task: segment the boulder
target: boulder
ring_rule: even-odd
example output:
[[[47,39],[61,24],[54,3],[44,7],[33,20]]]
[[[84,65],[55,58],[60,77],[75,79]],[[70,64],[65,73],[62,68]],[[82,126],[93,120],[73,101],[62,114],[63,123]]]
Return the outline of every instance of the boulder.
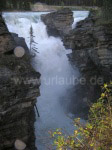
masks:
[[[59,10],[55,12],[54,12],[44,15],[41,16],[42,21],[46,24],[47,28],[47,31],[49,35],[54,36],[63,36],[63,34],[65,34],[69,32],[71,30],[73,21],[73,13],[70,9],[66,8]]]

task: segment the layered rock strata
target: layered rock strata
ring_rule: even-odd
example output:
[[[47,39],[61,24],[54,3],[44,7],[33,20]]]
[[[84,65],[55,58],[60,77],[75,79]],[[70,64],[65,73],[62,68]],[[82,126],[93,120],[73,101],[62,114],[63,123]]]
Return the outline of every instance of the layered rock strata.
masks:
[[[70,110],[76,114],[81,114],[79,115],[83,116],[84,112],[88,113],[88,111],[92,101],[93,103],[100,95],[100,89],[102,84],[103,86],[103,83],[107,82],[112,79],[112,30],[111,23],[105,24],[99,24],[99,18],[96,18],[95,15],[94,15],[90,13],[89,17],[82,21],[78,22],[75,29],[70,29],[72,25],[73,19],[72,12],[68,11],[67,12],[63,9],[61,12],[61,16],[58,20],[58,17],[54,19],[54,13],[57,17],[60,12],[57,12],[49,14],[43,17],[42,18],[42,19],[47,26],[48,31],[47,29],[49,35],[55,36],[60,36],[62,39],[64,44],[67,49],[72,49],[72,54],[68,55],[70,62],[75,69],[77,67],[80,73],[80,77],[77,79],[79,82],[68,94],[68,99],[72,100],[71,101],[70,105]],[[51,31],[50,33],[50,27],[53,23],[52,33]],[[63,28],[58,28],[58,26],[54,25],[54,24],[58,24],[57,23]],[[64,23],[64,25],[63,26],[63,21],[69,23]],[[69,13],[70,14],[71,14],[69,18],[68,20]],[[68,29],[70,30],[66,30],[66,26]],[[58,30],[58,34],[54,34],[57,32]]]
[[[52,13],[50,13],[46,15],[42,15],[41,18],[43,22],[47,25],[47,30],[49,35],[58,36],[62,36],[64,34],[68,33],[72,28],[72,26],[71,26],[73,22],[74,18],[73,20],[73,13],[70,9],[66,8],[63,9]]]
[[[36,97],[39,96],[39,88],[40,82],[38,82],[40,77],[40,74],[33,69],[30,62],[30,57],[27,52],[22,58],[20,58],[16,57],[13,52],[16,46],[22,46],[27,50],[24,40],[21,39],[16,36],[16,41],[9,32],[7,28],[1,15],[0,16],[0,150],[11,150],[15,149],[14,144],[16,140],[20,140],[26,143],[26,150],[34,150],[35,148],[34,122],[35,120],[34,106],[36,102]],[[21,45],[21,41],[22,41],[22,45]]]

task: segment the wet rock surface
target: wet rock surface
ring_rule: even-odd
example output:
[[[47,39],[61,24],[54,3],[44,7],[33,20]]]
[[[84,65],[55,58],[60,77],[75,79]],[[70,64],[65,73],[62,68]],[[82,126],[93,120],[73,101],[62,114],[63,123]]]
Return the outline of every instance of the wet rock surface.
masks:
[[[47,25],[47,31],[49,35],[54,36],[62,36],[64,34],[68,33],[72,27],[73,19],[73,13],[70,9],[66,8],[63,9],[52,13],[50,13],[46,15],[42,15],[41,18],[43,22]]]
[[[31,65],[31,59],[27,52],[27,47],[25,43],[24,42],[23,38],[18,38],[16,34],[16,37],[15,35],[16,41],[9,32],[2,18],[2,16],[0,16],[0,150],[11,150],[15,149],[14,146],[15,141],[18,139],[22,141],[26,144],[26,150],[34,150],[35,148],[34,122],[35,120],[34,106],[36,102],[36,97],[40,96],[39,95],[39,87],[40,83],[38,82],[40,77],[40,73],[36,72],[35,71]],[[16,57],[13,52],[13,51],[16,46],[20,46],[24,47],[26,52],[24,56],[21,58]]]
[[[75,62],[78,66],[79,67],[81,72],[88,70],[89,67],[91,70],[90,64],[91,66],[91,63],[95,65],[99,70],[104,72],[105,73],[111,74],[112,60],[112,31],[111,24],[105,25],[98,25],[97,23],[98,19],[94,17],[89,17],[83,21],[79,22],[74,30],[70,31],[69,34],[64,37],[64,41],[63,39],[66,48],[71,48],[73,51],[71,58],[73,57],[74,60],[76,60]]]
[[[76,27],[76,28],[72,30],[67,34],[64,36],[63,41],[66,48],[71,48],[73,52],[69,55],[69,59],[72,65],[77,67],[78,68],[82,78],[86,81],[85,84],[78,84],[74,89],[74,91],[72,95],[71,102],[76,101],[74,107],[71,107],[72,111],[77,114],[77,112],[81,112],[80,116],[84,116],[83,112],[87,112],[91,103],[91,102],[95,102],[96,99],[99,98],[101,85],[106,82],[110,81],[112,78],[112,31],[111,24],[106,25],[100,24],[98,24],[98,18],[90,14],[90,16],[84,20],[79,22]]]
[[[89,17],[82,21],[78,22],[75,29],[72,29],[66,32],[66,27],[58,29],[58,27],[57,26],[53,26],[51,35],[55,35],[54,32],[55,34],[56,28],[59,33],[57,35],[60,35],[66,48],[68,49],[72,49],[72,53],[68,55],[70,62],[75,69],[77,67],[80,73],[80,77],[78,78],[78,82],[68,95],[68,99],[69,98],[71,94],[70,105],[70,111],[71,111],[77,115],[83,117],[85,117],[89,109],[90,104],[96,100],[100,95],[100,89],[102,84],[103,86],[103,83],[108,82],[111,78],[112,80],[112,29],[111,24],[98,24],[98,19],[100,18],[96,18],[91,12],[89,16]],[[50,26],[49,25],[52,21],[53,19],[53,24],[54,24],[58,21],[54,18],[54,13],[50,13],[52,14],[47,15],[43,18],[42,18],[45,24],[47,25],[48,33],[50,33],[49,30]],[[63,20],[64,19],[67,18],[67,15],[64,10],[62,10],[63,12],[61,16],[62,20],[58,19],[59,24],[62,24],[59,26],[63,26]],[[69,22],[64,25],[70,29],[72,21],[72,13],[71,14],[69,18],[71,21],[65,20]],[[59,12],[55,12],[55,15],[58,15]]]
[[[11,33],[12,37],[13,36],[15,43],[16,41],[16,46],[21,46],[25,49],[28,54],[29,52],[29,50],[25,42],[25,39],[22,37],[18,37],[18,34],[14,33]]]
[[[11,33],[9,33],[7,28],[4,22],[4,19],[3,21],[1,14],[0,17],[0,54],[10,51],[14,49],[16,45],[14,40],[13,39],[11,35]]]

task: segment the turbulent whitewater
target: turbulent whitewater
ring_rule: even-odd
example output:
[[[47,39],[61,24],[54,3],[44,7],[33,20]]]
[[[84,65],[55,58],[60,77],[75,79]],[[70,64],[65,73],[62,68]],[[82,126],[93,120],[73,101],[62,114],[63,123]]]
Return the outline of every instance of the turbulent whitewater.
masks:
[[[67,54],[71,52],[70,50],[66,50],[60,38],[56,38],[51,36],[49,37],[47,33],[45,24],[41,21],[40,16],[45,13],[43,12],[39,13],[39,12],[20,13],[15,12],[17,13],[4,13],[3,15],[10,32],[12,32],[17,33],[20,37],[24,37],[28,46],[29,46],[30,41],[29,37],[30,27],[32,26],[34,34],[34,39],[37,44],[38,52],[32,62],[33,65],[35,69],[41,73],[41,85],[40,89],[41,95],[38,99],[37,104],[38,109],[40,114],[40,118],[36,117],[35,127],[36,143],[35,143],[38,148],[38,150],[45,150],[49,149],[53,150],[52,144],[52,140],[51,140],[48,132],[51,131],[56,130],[56,128],[63,128],[66,133],[68,134],[72,132],[74,127],[73,124],[73,120],[69,117],[71,116],[67,110],[67,106],[65,109],[62,104],[66,103],[65,107],[69,103],[69,99],[66,99],[66,95],[68,91],[68,94],[73,85],[72,84],[72,77],[74,76],[78,77],[78,71],[73,69],[68,60],[67,55]],[[74,28],[77,22],[86,18],[88,14],[88,12],[87,12],[78,11],[74,12],[74,23],[71,28]]]

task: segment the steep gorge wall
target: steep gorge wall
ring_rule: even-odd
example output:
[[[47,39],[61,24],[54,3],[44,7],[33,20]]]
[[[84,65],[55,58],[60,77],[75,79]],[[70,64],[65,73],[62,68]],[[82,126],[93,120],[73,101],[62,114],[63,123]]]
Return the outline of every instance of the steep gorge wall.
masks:
[[[90,104],[96,100],[100,95],[100,89],[103,84],[110,81],[112,78],[112,28],[110,23],[106,24],[99,24],[99,18],[96,18],[94,15],[90,14],[88,18],[82,21],[77,24],[76,28],[69,32],[68,35],[64,36],[63,40],[66,47],[67,48],[71,48],[73,53],[69,55],[69,58],[72,64],[78,67],[82,77],[86,80],[86,84],[82,85],[80,84],[77,88],[75,92],[78,94],[74,97],[77,98],[79,104],[82,104],[79,102],[84,101]],[[85,105],[80,105],[83,106]],[[86,111],[86,106],[85,109]]]
[[[71,24],[72,24],[74,20],[73,17],[73,13],[70,9],[66,8],[63,9],[52,13],[50,13],[46,15],[42,15],[41,17],[42,21],[46,24],[47,28],[47,30],[48,34],[52,36],[52,35],[57,37],[61,36],[60,37],[65,34],[69,32],[71,29]]]
[[[25,54],[22,58],[19,58],[15,56],[13,52],[14,48],[20,44],[24,47],[26,51],[28,50],[22,38],[18,38],[17,35],[13,35],[14,39],[12,36],[9,32],[7,28],[1,15],[0,16],[0,150],[11,150],[15,149],[14,146],[15,141],[18,139],[26,143],[27,147],[26,146],[26,150],[33,150],[35,149],[35,145],[34,124],[35,119],[34,106],[36,102],[36,97],[39,96],[39,87],[40,83],[36,81],[38,81],[40,77],[40,74],[34,70],[30,63],[30,59],[31,59],[27,52]]]
[[[71,64],[76,67],[77,67],[80,73],[80,76],[78,80],[82,79],[83,83],[81,82],[74,87],[69,94],[70,96],[71,94],[71,111],[78,115],[83,116],[84,112],[88,112],[89,109],[89,105],[97,99],[100,95],[100,89],[102,84],[103,86],[103,83],[108,82],[111,78],[112,80],[112,31],[111,24],[103,25],[96,23],[98,22],[98,18],[97,18],[92,14],[88,15],[90,16],[84,20],[79,22],[76,27],[75,29],[71,29],[72,24],[73,20],[72,11],[68,10],[63,9],[63,10],[53,13],[45,15],[42,18],[43,21],[47,26],[48,35],[59,36],[62,38],[64,44],[67,49],[72,49],[72,53],[68,56]],[[55,34],[57,29],[58,33],[59,34]],[[57,24],[61,26],[61,28],[58,27]],[[54,27],[54,31],[53,29],[52,27]],[[51,31],[50,29],[51,26]]]
[[[77,24],[76,28],[72,30],[65,36],[64,36],[63,40],[66,48],[71,48],[73,51],[71,58],[73,58],[75,63],[76,63],[80,70],[82,72],[86,71],[88,67],[91,69],[93,68],[90,68],[90,64],[92,63],[100,70],[98,71],[102,71],[102,74],[107,75],[111,77],[112,69],[112,29],[111,24],[98,24],[98,18],[95,17],[90,14],[90,16],[86,19],[77,23]]]

